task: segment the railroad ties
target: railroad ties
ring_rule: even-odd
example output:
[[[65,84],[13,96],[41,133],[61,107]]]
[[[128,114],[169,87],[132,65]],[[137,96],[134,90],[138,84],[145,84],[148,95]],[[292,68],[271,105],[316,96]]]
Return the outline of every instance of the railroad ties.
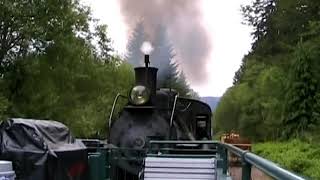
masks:
[[[145,157],[145,164],[143,174],[144,180],[164,180],[162,179],[171,180],[217,180],[217,160],[214,158],[192,158],[170,157],[171,158],[165,157]]]

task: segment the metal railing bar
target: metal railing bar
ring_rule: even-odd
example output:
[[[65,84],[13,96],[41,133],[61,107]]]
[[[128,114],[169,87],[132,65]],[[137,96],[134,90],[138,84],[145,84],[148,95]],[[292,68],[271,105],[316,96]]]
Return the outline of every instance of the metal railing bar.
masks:
[[[155,144],[220,144],[220,142],[218,141],[183,141],[185,140],[181,141],[172,141],[172,140],[167,141],[165,140],[163,141],[159,140],[161,141],[156,140],[153,140],[149,141],[149,143],[150,145]]]
[[[276,179],[296,180],[303,180],[305,179],[293,173],[278,166],[278,165],[255,154],[247,151],[245,151],[239,148],[229,144],[222,143],[220,144],[230,152],[241,158],[242,158],[242,163],[245,164],[249,163],[251,165],[256,167],[268,175]]]
[[[126,98],[127,98],[126,96],[122,95],[119,93],[118,93],[115,98],[113,102],[113,103],[110,115],[109,114],[108,125],[107,129],[108,133],[108,137],[111,137],[109,136],[110,130],[110,126],[111,128],[113,114],[115,110],[116,105],[119,98],[119,97]]]
[[[247,162],[261,170],[270,176],[276,179],[280,179],[297,180],[304,180],[304,178],[300,177],[297,175],[291,172],[280,167],[276,164],[259,156],[249,152],[246,152],[243,156],[245,161],[247,161]]]
[[[229,149],[227,150],[234,154],[238,156],[238,157],[242,157],[242,156],[246,151],[243,150],[235,146],[229,144],[221,143],[221,145],[227,149]]]

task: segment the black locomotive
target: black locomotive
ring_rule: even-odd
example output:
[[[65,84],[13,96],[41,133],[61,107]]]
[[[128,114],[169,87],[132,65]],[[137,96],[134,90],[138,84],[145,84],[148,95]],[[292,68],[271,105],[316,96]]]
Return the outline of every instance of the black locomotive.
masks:
[[[149,140],[209,140],[212,138],[211,125],[211,117],[212,113],[208,104],[194,99],[180,97],[178,93],[172,89],[157,88],[157,68],[153,67],[149,67],[149,56],[145,54],[145,67],[139,67],[135,68],[135,85],[131,90],[128,96],[128,104],[123,108],[118,117],[112,121],[112,117],[118,98],[126,96],[118,95],[115,99],[109,121],[109,139],[110,143],[117,147],[127,149],[145,149]],[[119,161],[118,167],[132,174],[138,174],[141,167],[141,162]],[[122,156],[132,157],[137,155],[123,152]]]

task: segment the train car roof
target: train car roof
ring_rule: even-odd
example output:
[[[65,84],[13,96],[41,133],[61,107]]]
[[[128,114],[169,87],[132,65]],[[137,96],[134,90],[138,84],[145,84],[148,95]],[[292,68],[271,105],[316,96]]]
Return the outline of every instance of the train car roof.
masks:
[[[183,97],[179,97],[177,98],[189,101],[193,101],[197,103],[201,104],[207,107],[211,114],[212,112],[211,107],[206,103],[202,101],[190,98]]]

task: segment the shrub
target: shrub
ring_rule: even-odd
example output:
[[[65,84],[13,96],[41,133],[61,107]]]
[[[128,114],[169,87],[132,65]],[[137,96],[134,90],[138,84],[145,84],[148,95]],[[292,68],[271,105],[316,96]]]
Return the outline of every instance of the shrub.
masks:
[[[253,147],[253,152],[267,159],[272,161],[289,170],[300,175],[309,177],[313,179],[320,179],[320,148],[315,144],[306,143],[299,140],[293,140],[286,142],[271,142],[255,144]]]

